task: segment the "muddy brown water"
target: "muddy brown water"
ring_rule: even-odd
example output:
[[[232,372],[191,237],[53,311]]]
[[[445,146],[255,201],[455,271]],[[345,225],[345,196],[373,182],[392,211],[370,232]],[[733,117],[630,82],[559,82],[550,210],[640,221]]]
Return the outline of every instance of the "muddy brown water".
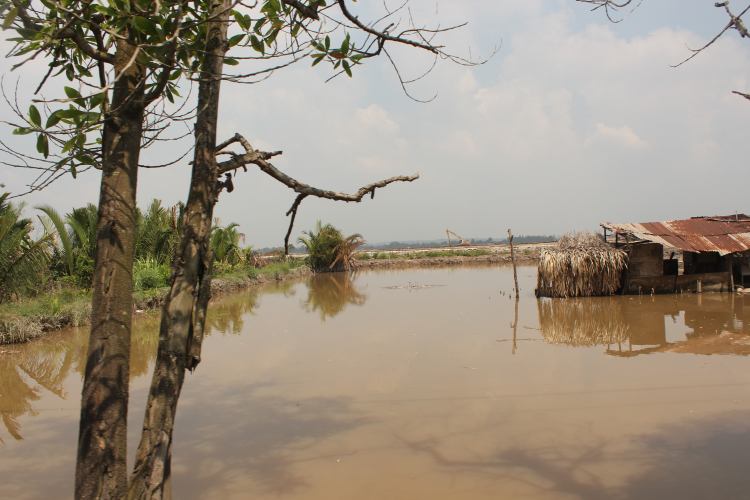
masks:
[[[179,405],[175,434],[173,479],[174,499],[434,499],[661,499],[750,498],[750,334],[750,298],[726,294],[624,297],[537,301],[534,297],[535,267],[519,267],[521,294],[516,315],[511,268],[463,266],[445,269],[384,270],[316,276],[306,281],[281,283],[219,300],[209,311],[210,332],[199,369],[187,378]],[[0,356],[0,499],[71,499],[86,332],[73,329],[21,346],[3,346]],[[157,315],[139,315],[133,340],[129,449],[131,464],[137,443],[156,346]]]

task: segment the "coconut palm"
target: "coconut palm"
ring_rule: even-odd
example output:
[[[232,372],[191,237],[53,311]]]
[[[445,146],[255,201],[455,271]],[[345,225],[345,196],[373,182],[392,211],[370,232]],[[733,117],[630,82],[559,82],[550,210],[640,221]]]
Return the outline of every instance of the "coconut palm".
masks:
[[[169,209],[162,207],[160,200],[154,199],[144,215],[140,209],[136,209],[136,230],[135,259],[141,259],[151,257],[164,264],[171,262],[182,229],[183,213],[184,204],[180,203]]]
[[[0,196],[0,300],[6,299],[14,294],[17,298],[25,289],[30,289],[41,280],[49,260],[52,235],[46,234],[36,241],[31,238],[33,227],[30,219],[21,219],[25,204],[21,203],[17,204],[6,202],[8,192]]]
[[[358,247],[366,243],[358,233],[344,238],[341,232],[330,224],[322,225],[322,221],[317,221],[316,228],[311,231],[302,231],[307,237],[299,237],[297,241],[306,247],[310,258],[310,264],[313,269],[319,270],[339,268],[348,269],[354,266],[353,253]]]
[[[233,266],[243,261],[245,255],[250,248],[242,249],[239,242],[245,243],[245,235],[238,232],[236,228],[240,225],[236,223],[232,223],[227,226],[222,228],[220,219],[216,219],[215,225],[212,229],[211,236],[210,247],[214,254],[216,262],[228,263]]]
[[[62,270],[64,274],[78,278],[81,284],[89,285],[94,271],[94,261],[96,249],[96,235],[98,219],[97,209],[92,203],[87,206],[75,209],[63,218],[51,205],[41,205],[34,207],[46,214],[46,218],[40,218],[47,233],[53,235],[54,240],[54,252],[58,260],[62,262]]]

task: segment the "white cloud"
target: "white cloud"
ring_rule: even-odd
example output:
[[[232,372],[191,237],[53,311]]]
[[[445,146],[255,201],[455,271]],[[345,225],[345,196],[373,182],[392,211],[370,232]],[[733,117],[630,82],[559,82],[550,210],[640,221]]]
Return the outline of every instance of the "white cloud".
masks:
[[[371,104],[369,107],[356,109],[356,119],[359,124],[377,131],[384,134],[392,134],[399,130],[399,125],[389,118],[388,113],[381,107],[376,104]]]
[[[649,144],[638,136],[629,126],[623,126],[618,128],[614,127],[607,127],[604,123],[598,122],[596,127],[596,131],[586,138],[584,145],[589,146],[598,142],[602,142],[611,144],[614,143],[628,148],[639,149],[645,149],[649,147]]]

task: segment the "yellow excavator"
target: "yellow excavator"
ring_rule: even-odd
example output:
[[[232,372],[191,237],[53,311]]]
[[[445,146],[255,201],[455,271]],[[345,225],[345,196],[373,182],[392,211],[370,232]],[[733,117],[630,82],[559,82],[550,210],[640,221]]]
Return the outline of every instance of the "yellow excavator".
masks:
[[[469,240],[465,240],[461,237],[455,233],[447,229],[446,230],[447,236],[448,238],[449,246],[452,246],[450,236],[451,234],[460,240],[459,246],[467,246],[472,244]]]

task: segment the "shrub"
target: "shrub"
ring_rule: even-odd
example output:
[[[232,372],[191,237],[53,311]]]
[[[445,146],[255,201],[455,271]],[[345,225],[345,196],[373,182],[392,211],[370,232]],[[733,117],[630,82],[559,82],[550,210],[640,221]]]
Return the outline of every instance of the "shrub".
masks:
[[[147,257],[134,261],[133,272],[134,290],[138,291],[156,288],[162,288],[168,285],[171,275],[171,271],[168,265],[160,262],[156,259],[152,257]]]

